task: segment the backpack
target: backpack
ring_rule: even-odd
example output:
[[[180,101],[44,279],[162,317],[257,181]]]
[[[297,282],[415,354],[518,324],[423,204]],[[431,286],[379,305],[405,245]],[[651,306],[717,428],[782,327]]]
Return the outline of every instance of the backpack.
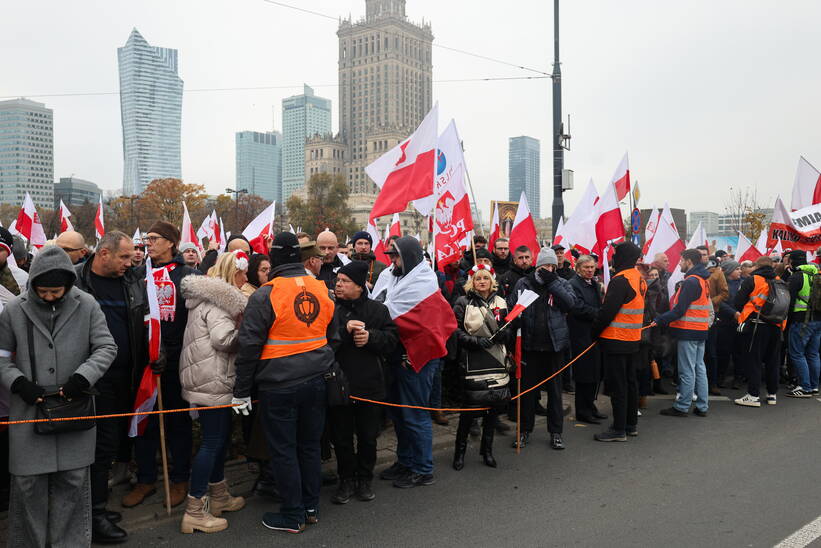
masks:
[[[807,304],[807,308],[808,312],[811,312],[814,317],[821,317],[821,271],[811,276],[810,285],[811,289]]]
[[[778,279],[766,280],[769,288],[767,299],[759,311],[758,318],[768,323],[779,324],[786,320],[789,312],[791,299],[788,284],[782,280]]]

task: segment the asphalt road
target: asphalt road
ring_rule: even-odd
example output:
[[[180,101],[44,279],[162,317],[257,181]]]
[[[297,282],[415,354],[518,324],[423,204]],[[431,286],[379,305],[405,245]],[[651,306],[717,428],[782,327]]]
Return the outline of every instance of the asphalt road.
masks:
[[[369,503],[354,501],[342,507],[329,503],[334,487],[324,488],[319,524],[298,535],[268,531],[260,523],[261,513],[276,509],[261,499],[250,499],[246,508],[235,515],[227,514],[230,529],[217,534],[180,535],[177,520],[133,532],[127,546],[221,547],[226,546],[532,546],[772,546],[821,515],[821,490],[817,487],[821,465],[821,402],[815,399],[794,400],[780,396],[778,405],[744,409],[726,401],[712,401],[708,418],[677,418],[658,416],[658,410],[671,404],[669,400],[655,399],[639,421],[639,436],[626,443],[599,443],[591,438],[598,428],[565,422],[566,451],[550,450],[544,425],[540,425],[531,443],[518,457],[510,446],[511,436],[497,436],[495,452],[500,468],[493,470],[481,464],[477,442],[470,445],[465,469],[459,473],[450,468],[451,450],[436,455],[436,485],[408,490],[395,489],[383,481],[375,484],[377,499]]]

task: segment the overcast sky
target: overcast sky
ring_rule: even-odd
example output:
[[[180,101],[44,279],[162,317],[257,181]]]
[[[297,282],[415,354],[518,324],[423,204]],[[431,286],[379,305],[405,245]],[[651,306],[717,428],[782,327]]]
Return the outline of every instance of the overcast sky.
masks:
[[[816,0],[690,0],[683,2],[648,0],[565,0],[562,4],[562,59],[564,114],[571,114],[572,151],[566,154],[566,167],[575,171],[576,190],[565,194],[569,215],[591,176],[599,187],[609,181],[623,153],[629,150],[632,178],[641,184],[641,207],[661,206],[666,199],[674,207],[722,212],[731,187],[756,187],[761,204],[770,207],[777,193],[788,198],[799,154],[821,166],[821,32],[821,3]],[[216,194],[235,182],[234,131],[281,129],[281,99],[300,92],[303,81],[333,101],[333,126],[337,130],[337,22],[255,0],[143,0],[135,3],[103,0],[29,0],[5,3],[0,12],[0,96],[29,96],[55,110],[55,178],[72,175],[91,180],[108,190],[122,185],[122,138],[118,95],[34,97],[49,94],[118,91],[117,51],[135,26],[152,45],[179,49],[179,72],[185,83],[182,135],[182,176]],[[466,146],[466,160],[479,203],[486,217],[490,199],[507,199],[508,137],[529,134],[542,142],[542,216],[549,216],[552,198],[551,123],[551,82],[547,79],[492,82],[434,83],[434,99],[439,101],[441,129],[454,117]],[[553,26],[552,3],[546,0],[514,0],[504,3],[486,0],[407,0],[409,19],[431,21],[436,43],[547,71],[552,69]],[[438,48],[433,49],[434,80],[534,75],[530,72]],[[334,15],[364,17],[365,0],[284,0],[304,8]],[[187,92],[197,88],[284,86],[264,91]]]

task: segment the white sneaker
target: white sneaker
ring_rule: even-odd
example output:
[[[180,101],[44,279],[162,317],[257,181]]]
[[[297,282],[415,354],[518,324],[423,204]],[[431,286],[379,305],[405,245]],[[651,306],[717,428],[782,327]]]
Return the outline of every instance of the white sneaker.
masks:
[[[768,405],[776,405],[777,401],[776,400],[776,395],[771,395],[769,393],[766,397],[766,401]]]
[[[759,397],[752,396],[749,394],[745,394],[745,396],[734,400],[734,403],[741,406],[758,407],[762,406]]]
[[[693,402],[697,401],[698,398],[696,394],[694,393],[693,392],[692,399]]]

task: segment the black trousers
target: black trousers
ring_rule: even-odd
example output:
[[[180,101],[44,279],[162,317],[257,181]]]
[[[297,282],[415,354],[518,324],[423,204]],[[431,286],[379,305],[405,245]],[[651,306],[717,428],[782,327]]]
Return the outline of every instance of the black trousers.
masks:
[[[638,385],[636,375],[636,353],[632,354],[604,354],[603,359],[606,381],[613,410],[613,431],[624,432],[628,426],[632,429],[636,427],[638,414]]]
[[[718,381],[722,381],[731,371],[734,378],[738,378],[744,376],[740,351],[740,337],[737,332],[738,324],[734,322],[720,320],[715,323],[717,340],[716,347],[717,371],[717,377]],[[729,368],[732,363],[732,369]]]
[[[580,417],[591,418],[593,414],[598,412],[595,402],[598,391],[599,383],[587,382],[581,382],[577,381],[575,387],[575,413],[577,418]]]
[[[708,334],[708,338],[706,342],[704,359],[705,363],[708,382],[710,387],[715,386],[720,379],[718,372],[719,367],[718,354],[718,326],[715,322],[709,329]]]
[[[474,421],[478,417],[483,417],[481,441],[482,445],[482,452],[492,447],[495,429],[498,419],[499,410],[495,407],[485,411],[466,411],[460,412],[459,420],[457,430],[457,443],[467,441],[470,428]]]
[[[745,354],[744,360],[746,367],[748,386],[748,393],[753,396],[759,397],[763,367],[767,390],[769,394],[775,395],[778,387],[781,334],[780,326],[763,323],[750,323],[745,328],[742,337],[742,350]]]
[[[377,441],[382,421],[382,414],[380,406],[363,402],[353,402],[346,406],[329,407],[328,417],[330,424],[329,429],[337,461],[337,470],[340,480],[365,479],[372,479],[376,459]],[[356,435],[356,446],[354,441]]]
[[[96,426],[96,437],[95,460],[90,469],[92,506],[95,513],[104,511],[108,496],[108,477],[112,462],[117,458],[123,445],[127,442],[128,418],[123,418],[98,420]],[[126,413],[132,410],[133,400],[130,387],[131,381],[128,372],[117,376],[117,371],[103,376],[94,386],[100,394],[95,398],[96,412],[100,415],[105,414]]]
[[[522,432],[531,433],[535,426],[535,413],[541,390],[545,389],[548,399],[548,433],[563,433],[562,381],[559,374],[538,389],[530,391],[521,398]],[[557,371],[560,367],[562,353],[535,351],[524,351],[522,361],[522,391],[526,390],[534,386]]]

